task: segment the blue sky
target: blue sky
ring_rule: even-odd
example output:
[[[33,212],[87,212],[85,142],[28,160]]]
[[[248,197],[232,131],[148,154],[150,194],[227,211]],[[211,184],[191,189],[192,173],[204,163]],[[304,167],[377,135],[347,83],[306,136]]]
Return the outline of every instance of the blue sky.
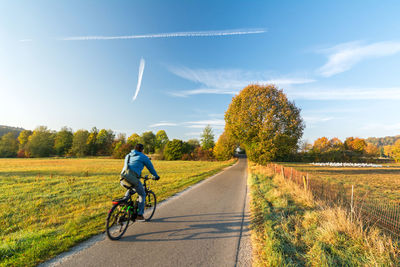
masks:
[[[135,132],[166,130],[169,137],[183,139],[198,138],[205,125],[210,124],[218,136],[223,130],[223,116],[233,96],[249,83],[276,83],[301,110],[306,124],[304,139],[312,141],[321,136],[344,138],[350,136],[368,137],[400,134],[400,74],[400,20],[398,16],[400,4],[396,1],[238,1],[0,1],[0,124],[32,129],[41,124],[55,130],[67,125],[73,129],[109,128],[129,135]],[[141,58],[144,66],[140,89],[134,101]]]

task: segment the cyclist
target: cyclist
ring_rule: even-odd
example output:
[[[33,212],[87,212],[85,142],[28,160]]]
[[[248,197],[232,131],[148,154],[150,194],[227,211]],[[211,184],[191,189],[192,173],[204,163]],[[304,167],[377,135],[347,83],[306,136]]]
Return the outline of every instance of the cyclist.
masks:
[[[138,215],[136,219],[138,221],[145,221],[145,218],[143,216],[144,211],[146,194],[143,185],[140,180],[142,169],[143,171],[144,165],[155,178],[156,181],[161,177],[159,177],[150,160],[146,155],[142,153],[144,148],[143,144],[137,144],[134,149],[130,153],[126,155],[124,165],[121,174],[126,170],[129,169],[130,173],[132,173],[133,178],[129,181],[135,189],[139,196],[138,203],[138,209],[139,207]]]

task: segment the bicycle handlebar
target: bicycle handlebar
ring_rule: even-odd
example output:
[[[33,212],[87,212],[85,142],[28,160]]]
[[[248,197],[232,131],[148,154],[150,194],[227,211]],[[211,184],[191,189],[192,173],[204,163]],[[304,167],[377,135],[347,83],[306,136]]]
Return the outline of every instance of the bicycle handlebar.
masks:
[[[143,176],[145,177],[140,177],[141,179],[146,180],[150,180],[150,179],[154,180],[158,180],[159,178],[160,177],[156,177],[152,175],[151,177],[148,177],[148,175]]]

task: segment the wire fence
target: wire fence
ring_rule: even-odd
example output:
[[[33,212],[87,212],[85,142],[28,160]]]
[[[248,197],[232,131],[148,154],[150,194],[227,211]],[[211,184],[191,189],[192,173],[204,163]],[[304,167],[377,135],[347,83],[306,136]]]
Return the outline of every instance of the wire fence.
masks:
[[[322,201],[329,206],[340,206],[348,211],[351,215],[351,220],[359,217],[365,226],[376,226],[385,232],[400,238],[400,204],[383,198],[381,199],[373,199],[369,198],[367,193],[356,194],[354,190],[354,185],[350,187],[345,187],[341,184],[335,184],[326,182],[321,179],[312,177],[309,173],[299,171],[291,167],[285,167],[282,165],[272,163],[267,166],[273,170],[275,174],[280,174],[286,179],[290,180],[307,190],[311,192],[314,198]]]

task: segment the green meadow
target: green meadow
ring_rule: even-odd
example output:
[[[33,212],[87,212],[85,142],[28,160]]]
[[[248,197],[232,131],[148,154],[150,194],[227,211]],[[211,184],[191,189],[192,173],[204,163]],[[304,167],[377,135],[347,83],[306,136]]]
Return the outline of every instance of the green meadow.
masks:
[[[99,158],[81,159],[59,159],[47,158],[45,159],[0,159],[0,266],[32,266],[51,258],[68,249],[79,242],[104,231],[105,219],[113,198],[120,197],[126,192],[119,184],[119,174],[123,165],[123,160]],[[150,186],[156,194],[159,202],[163,200],[234,163],[232,160],[223,162],[185,161],[152,161],[161,178],[159,181],[151,181]]]

